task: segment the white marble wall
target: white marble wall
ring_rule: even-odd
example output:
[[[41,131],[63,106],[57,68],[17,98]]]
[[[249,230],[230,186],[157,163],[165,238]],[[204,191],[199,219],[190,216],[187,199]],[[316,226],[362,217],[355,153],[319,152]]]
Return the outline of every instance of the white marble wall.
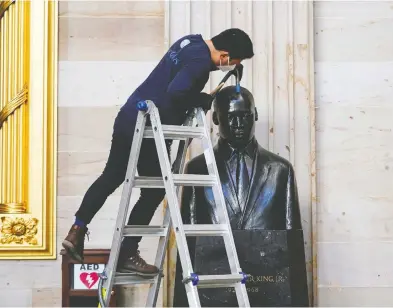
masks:
[[[392,306],[393,276],[393,192],[392,188],[393,176],[393,11],[393,1],[333,1],[329,2],[319,1],[314,4],[315,71],[317,116],[318,239],[318,306]]]
[[[60,17],[59,110],[59,171],[58,175],[59,217],[59,237],[63,238],[72,222],[74,213],[89,186],[103,170],[109,152],[113,122],[119,108],[133,91],[147,76],[154,67],[165,51],[164,40],[164,5],[162,1],[72,1],[63,3]],[[111,241],[121,193],[121,186],[107,201],[90,225],[91,240],[86,244],[86,248],[110,248]],[[144,305],[147,288],[147,284],[137,290],[123,289],[120,296],[123,305]],[[142,239],[140,250],[148,262],[153,262],[158,238]],[[162,218],[162,207],[159,207],[152,223],[159,223]],[[132,202],[138,198],[137,190]]]
[[[113,122],[119,108],[142,80],[146,77],[165,51],[164,44],[164,5],[162,1],[61,1],[59,16],[59,45],[58,148],[58,191],[57,206],[58,218],[57,222],[58,252],[61,248],[61,242],[66,235],[74,219],[74,214],[89,186],[103,170],[109,152]],[[0,284],[1,306],[61,306],[61,255],[54,261],[3,261],[0,266]],[[110,248],[112,234],[122,189],[118,189],[108,200],[89,226],[90,240],[86,244],[86,248]],[[122,292],[122,304],[129,306],[143,306],[146,293],[146,287],[132,292]],[[144,239],[141,245],[141,252],[149,262],[153,262],[157,239],[148,240]],[[157,211],[153,221],[158,222],[162,215],[162,206]],[[158,303],[162,300],[160,295]]]

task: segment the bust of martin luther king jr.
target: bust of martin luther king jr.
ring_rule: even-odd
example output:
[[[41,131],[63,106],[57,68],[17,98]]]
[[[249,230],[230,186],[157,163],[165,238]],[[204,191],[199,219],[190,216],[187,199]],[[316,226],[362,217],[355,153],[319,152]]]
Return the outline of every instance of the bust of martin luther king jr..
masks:
[[[223,192],[241,266],[246,274],[257,275],[267,271],[280,272],[285,268],[289,269],[290,276],[296,278],[286,284],[277,285],[278,290],[270,285],[259,287],[259,293],[249,293],[251,306],[308,306],[307,281],[305,267],[304,246],[296,180],[293,168],[289,161],[261,147],[255,137],[255,122],[259,119],[252,93],[242,86],[237,94],[235,86],[227,86],[219,92],[214,102],[213,121],[218,127],[219,139],[214,148],[214,152]],[[181,206],[183,224],[217,224],[219,221],[211,187],[193,187],[185,186],[183,190]],[[219,250],[225,251],[215,242],[211,242],[211,238],[187,238],[195,273],[201,271],[215,271],[202,274],[222,274],[226,257]],[[200,296],[203,306],[237,306],[235,295],[217,289],[207,290]],[[177,263],[174,307],[188,305],[183,288],[179,257]],[[208,174],[205,158],[202,153],[188,162],[184,173],[193,174]],[[269,247],[271,254],[261,259],[259,250],[267,245],[262,239],[269,230],[274,230],[278,234],[275,238],[280,240]],[[277,258],[277,252],[271,252],[278,247],[286,252],[285,256]],[[294,230],[295,236],[287,235]]]

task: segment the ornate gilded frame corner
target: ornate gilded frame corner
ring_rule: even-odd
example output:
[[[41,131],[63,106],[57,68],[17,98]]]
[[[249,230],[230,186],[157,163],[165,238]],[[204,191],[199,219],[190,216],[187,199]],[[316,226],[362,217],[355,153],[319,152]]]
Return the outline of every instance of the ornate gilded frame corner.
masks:
[[[22,0],[0,1],[0,135],[0,259],[56,259],[57,252],[56,241],[57,147],[57,79],[58,47],[58,0],[28,1]]]

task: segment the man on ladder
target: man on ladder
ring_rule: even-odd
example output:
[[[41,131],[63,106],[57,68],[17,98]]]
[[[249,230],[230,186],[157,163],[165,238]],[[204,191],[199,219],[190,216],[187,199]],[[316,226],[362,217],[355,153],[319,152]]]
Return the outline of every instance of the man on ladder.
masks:
[[[152,100],[158,108],[162,124],[173,125],[181,125],[186,118],[187,110],[197,107],[202,107],[205,111],[210,110],[212,102],[212,96],[206,93],[201,92],[208,80],[210,72],[219,69],[226,72],[235,69],[242,70],[241,60],[253,58],[253,45],[248,35],[240,29],[228,29],[209,40],[204,40],[201,35],[186,35],[173,44],[149,76],[134,92],[120,110],[114,124],[111,147],[108,160],[104,171],[88,190],[75,216],[75,221],[62,244],[70,256],[77,261],[83,262],[84,239],[88,231],[87,226],[106,201],[107,197],[113,193],[124,181],[135,127],[138,114],[137,103],[143,100]],[[141,237],[128,237],[123,241],[118,263],[118,270],[138,274],[144,276],[154,276],[160,271],[156,266],[147,264],[139,254],[138,247]],[[165,197],[165,189],[141,189],[140,198],[134,206],[128,221],[128,225],[148,225],[159,205]],[[140,157],[138,163],[138,172],[140,176],[161,177],[161,171],[154,139],[144,139],[140,151]],[[167,142],[168,151],[172,142]]]

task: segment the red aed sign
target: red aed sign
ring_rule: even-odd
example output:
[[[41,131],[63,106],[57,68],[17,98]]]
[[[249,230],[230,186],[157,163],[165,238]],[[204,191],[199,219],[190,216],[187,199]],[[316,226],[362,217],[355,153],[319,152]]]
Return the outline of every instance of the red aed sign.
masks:
[[[73,289],[98,289],[99,276],[103,271],[105,267],[105,264],[74,264],[73,287]]]

